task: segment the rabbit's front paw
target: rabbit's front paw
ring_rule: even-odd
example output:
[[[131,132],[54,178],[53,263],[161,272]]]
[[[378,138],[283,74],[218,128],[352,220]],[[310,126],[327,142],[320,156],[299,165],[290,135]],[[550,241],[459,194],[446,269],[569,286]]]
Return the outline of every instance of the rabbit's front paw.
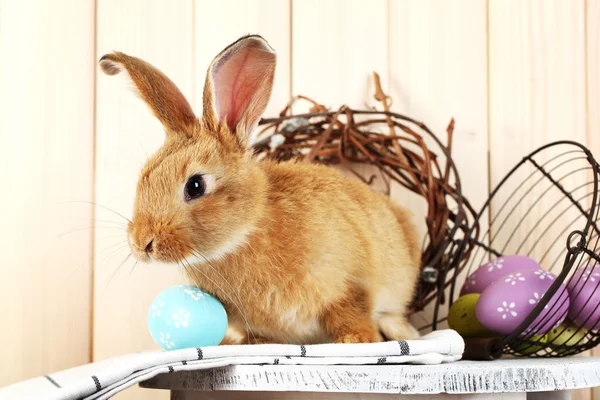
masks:
[[[366,331],[364,332],[347,334],[339,337],[334,340],[335,343],[368,343],[381,342],[382,338],[380,334],[376,332]]]

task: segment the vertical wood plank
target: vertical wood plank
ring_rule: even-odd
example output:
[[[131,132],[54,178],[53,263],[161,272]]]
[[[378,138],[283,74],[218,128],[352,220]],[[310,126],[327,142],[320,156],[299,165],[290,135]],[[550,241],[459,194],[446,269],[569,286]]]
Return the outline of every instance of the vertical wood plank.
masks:
[[[439,138],[442,142],[446,144],[446,129],[452,117],[457,121],[454,136],[453,159],[457,165],[463,187],[463,192],[476,208],[482,206],[487,197],[487,153],[488,149],[487,100],[487,43],[486,4],[478,0],[462,0],[440,3],[434,0],[391,0],[390,27],[391,93],[397,110],[425,123]]]
[[[489,12],[490,24],[490,119],[492,159],[492,179],[495,184],[527,153],[551,141],[562,139],[585,141],[585,80],[584,57],[584,3],[580,0],[566,3],[559,0],[545,1],[491,0]]]
[[[171,285],[184,282],[183,274],[177,267],[154,264],[139,264],[132,270],[134,262],[131,258],[121,265],[129,253],[123,225],[99,222],[96,230],[95,279],[94,360],[98,360],[121,354],[156,348],[147,329],[147,309],[156,294]],[[97,145],[96,202],[130,218],[133,207],[138,175],[147,158],[162,145],[164,138],[162,126],[151,114],[146,106],[132,91],[123,74],[111,78],[99,72],[97,82]],[[96,60],[109,51],[118,50],[143,59],[157,67],[173,80],[187,98],[191,100],[193,93],[193,1],[189,0],[167,3],[157,0],[139,0],[124,2],[116,0],[98,1],[97,19],[98,23]],[[120,395],[128,399],[168,398],[168,393],[149,393],[135,387]],[[124,219],[99,207],[96,216],[98,220],[122,223]]]
[[[375,103],[374,97],[373,70],[381,75],[383,88],[387,88],[388,64],[387,0],[375,0],[367,3],[359,0],[292,0],[292,96],[304,95],[335,111],[344,105],[359,109],[363,109]],[[373,190],[382,191],[386,188],[378,171],[373,167],[360,165],[353,168],[364,176],[375,176]],[[308,112],[310,104],[306,102],[299,102],[294,108],[295,113]],[[347,176],[354,175],[342,169]]]
[[[477,211],[483,205],[488,195],[488,173],[487,162],[488,140],[487,105],[487,42],[486,3],[478,0],[461,0],[450,2],[440,2],[433,0],[390,0],[390,84],[393,110],[424,122],[443,143],[447,143],[446,129],[451,118],[456,118],[456,128],[454,134],[452,155],[461,179],[463,193]],[[427,211],[427,205],[423,199],[399,186],[394,186],[393,195],[410,206],[420,221],[421,235],[425,236],[425,225],[423,221]],[[431,307],[413,318],[414,325],[419,326],[431,321]],[[425,140],[432,150],[439,153],[439,147],[430,140]],[[487,218],[482,218],[482,229],[487,229]],[[459,288],[465,278],[460,276]]]
[[[597,161],[600,160],[600,114],[598,111],[600,108],[600,27],[597,22],[600,17],[600,0],[587,0],[586,7],[587,30],[586,33],[586,53],[587,57],[586,61],[587,91],[587,144]]]
[[[2,194],[0,198],[0,251],[2,258],[0,265],[0,302],[3,306],[0,340],[4,345],[2,359],[11,361],[0,366],[0,387],[17,381],[88,363],[90,350],[90,313],[91,269],[89,263],[84,263],[91,255],[91,229],[64,234],[80,225],[88,225],[93,212],[87,202],[92,201],[93,158],[94,50],[94,2],[73,0],[19,2],[2,0],[0,6],[0,165],[2,180]]]
[[[585,101],[585,56],[584,1],[516,1],[490,0],[489,10],[490,34],[490,88],[491,176],[492,184],[496,185],[521,158],[540,146],[558,140],[572,140],[585,144],[586,138]],[[513,202],[510,207],[516,206],[515,212],[506,222],[506,227],[497,232],[495,241],[501,244],[516,231],[507,248],[514,249],[527,233],[538,224],[544,230],[554,218],[560,218],[551,231],[558,232],[579,217],[570,211],[562,214],[564,203],[552,210],[553,205],[560,200],[562,195],[549,191],[529,213],[530,208],[548,185],[541,184],[523,199],[522,205],[518,206]],[[519,190],[519,183],[525,176],[518,174],[504,187],[492,204],[492,211],[498,211],[513,191]],[[565,237],[554,244],[555,235],[542,237],[532,256],[536,259],[550,247],[556,255],[564,250]],[[561,264],[553,265],[554,256],[545,258],[541,266],[559,273]],[[592,392],[588,389],[572,391],[572,399],[590,399]],[[506,216],[504,212],[493,226],[498,229]]]
[[[249,34],[260,34],[273,47],[277,54],[277,63],[274,87],[269,104],[264,116],[277,116],[290,99],[290,63],[291,59],[290,38],[290,0],[225,0],[217,2],[196,1],[195,6],[195,108],[200,111],[206,71],[210,63],[216,55],[228,45],[242,36]]]
[[[387,86],[388,67],[387,28],[387,0],[375,0],[368,3],[360,0],[294,0],[292,4],[292,95],[305,95],[335,110],[343,104],[360,109],[373,102],[372,72],[376,71],[382,76],[384,88]]]
[[[586,5],[586,72],[587,81],[586,83],[587,93],[587,146],[592,152],[597,161],[600,160],[600,113],[598,113],[600,105],[600,27],[597,22],[600,17],[600,0],[587,0]],[[591,397],[595,400],[600,400],[600,388],[593,388]],[[590,352],[595,356],[600,356],[600,348],[596,347]]]
[[[545,144],[558,140],[566,139],[586,143],[585,96],[584,1],[501,1],[491,0],[489,5],[490,37],[490,84],[491,179],[494,186],[527,154]],[[530,170],[520,170],[501,191],[492,204],[492,212],[497,214],[513,192],[521,191],[512,198],[510,206],[505,207],[495,223],[495,247],[504,248],[506,253],[520,251],[528,252],[546,268],[558,272],[561,267],[561,253],[564,257],[566,236],[574,227],[567,231],[564,238],[557,238],[560,232],[580,216],[575,208],[565,211],[568,202],[556,203],[565,197],[554,188],[542,195],[543,191],[552,184],[545,179],[528,194],[523,193],[535,184],[536,178],[525,181]],[[567,182],[568,190],[584,182],[576,182],[570,177]],[[568,156],[551,164],[550,168],[572,157]],[[532,231],[536,242],[529,235]],[[521,196],[523,201],[516,205]],[[581,193],[573,193],[577,198]],[[547,154],[556,151],[552,149]]]

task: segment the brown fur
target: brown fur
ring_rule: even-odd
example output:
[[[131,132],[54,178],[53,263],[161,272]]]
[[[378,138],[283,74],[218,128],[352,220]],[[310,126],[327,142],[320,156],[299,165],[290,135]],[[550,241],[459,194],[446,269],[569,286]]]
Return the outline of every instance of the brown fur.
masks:
[[[251,132],[264,110],[271,90],[275,64],[275,54],[261,37],[252,36],[241,39],[224,50],[212,63],[207,75],[202,122],[189,117],[187,102],[183,103],[173,83],[146,62],[121,54],[105,56],[104,70],[110,72],[115,68],[127,70],[136,86],[168,131],[164,146],[146,163],[138,185],[133,222],[129,227],[130,246],[135,255],[144,262],[150,259],[183,265],[197,285],[219,297],[228,312],[231,329],[223,343],[265,343],[371,342],[383,340],[381,334],[390,339],[406,339],[416,334],[405,318],[406,309],[412,298],[419,271],[420,253],[416,232],[408,211],[369,189],[365,184],[324,166],[292,162],[257,161],[246,150]],[[203,173],[212,183],[205,196],[186,203],[182,195],[186,179],[196,173]],[[246,84],[236,86],[244,98],[223,98],[222,83],[236,82],[239,76]],[[246,334],[245,317],[254,336]]]

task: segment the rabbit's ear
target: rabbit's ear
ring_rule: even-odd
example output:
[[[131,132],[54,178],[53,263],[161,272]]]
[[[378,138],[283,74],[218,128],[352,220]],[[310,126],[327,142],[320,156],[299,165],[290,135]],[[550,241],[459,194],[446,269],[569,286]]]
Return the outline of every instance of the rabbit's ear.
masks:
[[[115,75],[124,70],[134,84],[140,97],[150,108],[155,116],[160,120],[168,135],[182,135],[190,137],[197,131],[198,121],[185,97],[171,80],[159,70],[143,60],[118,52],[113,52],[102,57],[99,62],[101,68],[107,75]]]
[[[240,145],[245,149],[249,144],[251,135],[267,105],[272,90],[276,60],[276,53],[262,37],[254,35],[243,37],[226,48],[214,59],[209,68],[206,77],[203,98],[203,124],[206,129],[213,130],[218,130],[221,124],[226,124],[229,129],[235,136]]]

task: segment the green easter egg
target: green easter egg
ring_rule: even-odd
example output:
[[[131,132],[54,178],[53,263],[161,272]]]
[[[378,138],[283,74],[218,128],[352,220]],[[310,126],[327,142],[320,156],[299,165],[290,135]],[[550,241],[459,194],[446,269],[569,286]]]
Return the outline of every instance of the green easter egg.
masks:
[[[547,346],[542,346],[531,343],[526,342],[522,343],[511,345],[511,348],[517,353],[523,355],[529,355],[533,354],[546,347]],[[527,340],[533,342],[548,343],[548,333],[543,335],[539,335],[526,339]]]
[[[497,335],[487,329],[476,319],[475,308],[480,295],[478,292],[461,296],[451,305],[448,315],[448,323],[450,328],[453,329],[463,337],[495,337]]]
[[[554,328],[547,334],[548,338],[547,342],[551,345],[560,345],[571,346],[584,344],[586,342],[582,338],[587,334],[588,330],[582,327],[579,327],[568,321],[564,321],[559,327]],[[567,348],[554,348],[554,350],[559,353],[565,353],[570,350]]]

